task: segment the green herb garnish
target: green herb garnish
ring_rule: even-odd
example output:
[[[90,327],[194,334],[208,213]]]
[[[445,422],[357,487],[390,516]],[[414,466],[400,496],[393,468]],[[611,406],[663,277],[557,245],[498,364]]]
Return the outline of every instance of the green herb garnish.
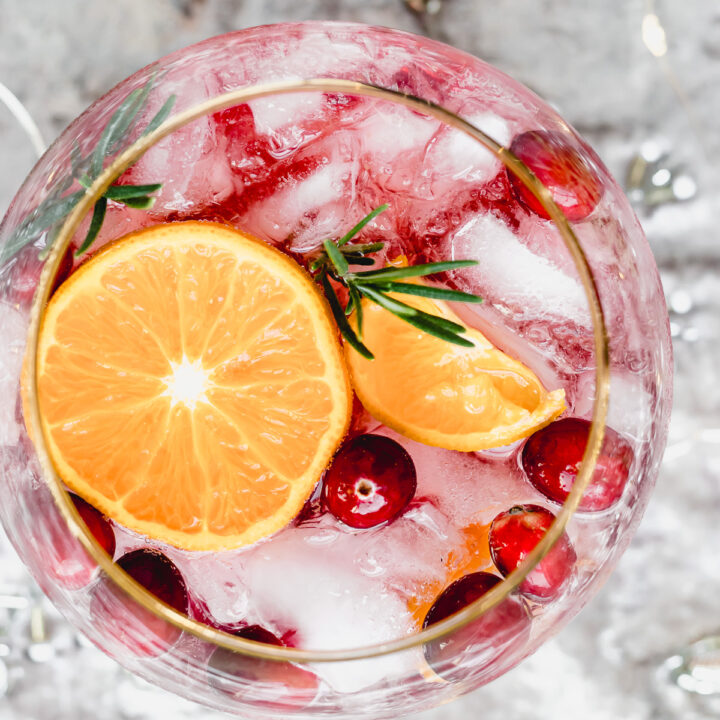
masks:
[[[443,300],[480,303],[483,299],[473,294],[421,284],[398,282],[403,279],[421,277],[449,270],[477,265],[475,260],[448,261],[401,267],[392,266],[364,271],[350,272],[350,265],[370,266],[375,264],[375,260],[367,256],[382,250],[385,242],[350,244],[350,240],[378,215],[389,207],[384,204],[371,212],[338,241],[324,240],[322,253],[311,263],[310,270],[322,286],[341,334],[354,349],[367,359],[374,359],[373,354],[362,341],[363,317],[361,299],[365,298],[379,305],[406,322],[429,334],[460,346],[473,347],[473,343],[461,335],[467,330],[464,326],[441,317],[424,312],[391,296],[395,294],[406,294]],[[344,309],[330,279],[348,289],[348,300]],[[349,324],[347,317],[355,312],[357,331]]]
[[[44,231],[48,231],[41,255],[46,254],[59,231],[60,222],[67,217],[102,171],[106,160],[120,150],[127,138],[136,128],[137,118],[146,105],[155,80],[155,75],[142,87],[135,89],[124,100],[110,118],[93,150],[84,156],[76,142],[71,151],[71,173],[57,183],[48,195],[19,225],[11,236],[3,249],[0,262],[10,259],[26,246],[36,241]],[[159,183],[147,185],[122,185],[112,184],[94,206],[92,217],[85,239],[75,253],[76,257],[86,252],[95,240],[102,226],[109,199],[133,208],[149,209],[155,202],[153,194],[163,186]],[[143,136],[158,128],[170,114],[176,98],[172,94],[141,132]],[[65,194],[76,181],[85,189]]]

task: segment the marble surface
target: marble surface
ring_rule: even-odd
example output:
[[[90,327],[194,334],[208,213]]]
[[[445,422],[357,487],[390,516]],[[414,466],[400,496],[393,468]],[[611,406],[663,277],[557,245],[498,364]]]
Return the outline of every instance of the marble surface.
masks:
[[[125,76],[163,54],[220,32],[279,20],[338,19],[381,24],[434,35],[494,63],[547,98],[592,143],[618,178],[626,181],[660,265],[670,307],[676,355],[676,399],[669,446],[658,486],[635,540],[602,591],[564,631],[514,671],[470,696],[412,718],[418,720],[582,718],[586,720],[704,720],[720,716],[720,697],[691,695],[670,682],[676,652],[691,640],[720,631],[720,564],[717,559],[720,506],[720,394],[716,361],[720,354],[720,233],[714,218],[720,214],[720,137],[716,119],[720,111],[720,7],[716,0],[628,0],[606,3],[589,0],[406,0],[61,0],[0,0],[0,80],[26,105],[48,142],[86,105]],[[72,720],[101,717],[107,720],[213,719],[221,717],[136,681],[79,638],[47,607],[5,541],[0,542],[0,698],[0,720]],[[0,215],[34,161],[32,147],[6,108],[0,104],[0,144],[4,169],[0,176]],[[687,200],[666,202],[673,188]]]

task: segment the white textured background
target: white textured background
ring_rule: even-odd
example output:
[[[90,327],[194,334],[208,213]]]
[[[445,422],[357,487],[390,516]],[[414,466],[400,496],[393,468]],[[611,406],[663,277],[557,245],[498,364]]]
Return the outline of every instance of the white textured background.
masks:
[[[676,348],[676,401],[670,446],[658,487],[636,539],[603,590],[563,632],[520,667],[483,689],[450,705],[419,715],[413,720],[571,720],[703,720],[720,717],[720,698],[694,698],[667,684],[662,661],[685,643],[710,632],[720,633],[720,433],[720,171],[720,1],[709,0],[427,0],[441,11],[422,17],[408,9],[404,0],[0,0],[0,80],[14,91],[35,117],[46,140],[52,140],[85,106],[128,74],[166,53],[218,33],[279,20],[338,19],[387,25],[436,36],[495,64],[544,96],[592,143],[621,182],[633,157],[650,141],[668,153],[660,165],[697,183],[697,194],[691,201],[637,207],[661,266],[670,305]],[[44,641],[24,646],[31,608],[5,608],[27,579],[6,543],[0,543],[0,659],[0,720],[183,720],[213,720],[219,717],[131,679],[97,651],[83,645],[51,612]],[[33,161],[32,147],[0,104],[0,216]],[[667,55],[653,58],[640,35],[643,17],[655,13],[666,31]]]

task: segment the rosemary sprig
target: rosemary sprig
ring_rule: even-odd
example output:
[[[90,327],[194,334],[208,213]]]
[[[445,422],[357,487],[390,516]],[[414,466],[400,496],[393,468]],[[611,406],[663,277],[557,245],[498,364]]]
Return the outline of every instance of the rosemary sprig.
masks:
[[[37,241],[43,232],[47,231],[44,246],[40,251],[41,256],[47,253],[59,229],[59,224],[74,208],[102,171],[106,160],[120,150],[128,136],[135,130],[138,117],[146,105],[155,80],[155,75],[143,86],[130,92],[110,118],[95,146],[87,155],[83,154],[77,141],[73,146],[71,153],[71,173],[58,182],[45,199],[23,219],[5,245],[0,256],[0,264],[12,258],[26,246]],[[85,238],[75,254],[80,255],[88,250],[97,237],[102,225],[109,199],[133,208],[148,209],[155,203],[153,195],[163,186],[159,183],[147,185],[122,185],[112,184],[94,206],[92,218]],[[176,98],[172,94],[149,122],[141,134],[145,135],[156,129],[169,116]],[[75,182],[84,189],[66,194]]]
[[[472,347],[473,343],[461,335],[467,330],[464,326],[441,317],[427,313],[397,299],[390,294],[404,294],[443,300],[479,303],[483,299],[473,294],[423,284],[398,282],[404,279],[422,277],[443,271],[476,265],[477,261],[467,260],[438,262],[402,267],[391,266],[363,271],[351,272],[350,265],[375,265],[375,259],[367,257],[383,249],[385,242],[354,244],[349,243],[365,226],[389,206],[385,204],[372,211],[338,241],[324,240],[322,253],[311,263],[310,269],[322,286],[341,334],[354,349],[367,359],[373,359],[374,355],[362,341],[363,329],[362,297],[372,301],[418,329],[451,343],[465,347]],[[344,309],[331,281],[348,288],[348,300]],[[347,317],[355,313],[357,331],[349,323]]]

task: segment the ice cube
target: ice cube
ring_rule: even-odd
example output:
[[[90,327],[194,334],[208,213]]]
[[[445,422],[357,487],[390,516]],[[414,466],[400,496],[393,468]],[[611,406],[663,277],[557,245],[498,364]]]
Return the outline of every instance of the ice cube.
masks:
[[[329,28],[325,33],[308,34],[302,32],[302,39],[285,35],[281,40],[270,45],[270,52],[259,58],[259,66],[256,72],[258,79],[304,77],[349,77],[362,80],[353,71],[367,70],[367,51],[361,44],[342,37],[342,31],[336,32]]]
[[[321,92],[271,96],[255,100],[248,103],[252,111],[257,135],[264,139],[272,156],[281,158],[296,150],[329,129],[332,109]]]
[[[435,498],[419,497],[402,516],[386,526],[373,532],[366,532],[364,537],[357,537],[351,554],[359,572],[368,577],[379,578],[406,602],[416,599],[425,585],[437,583],[443,586],[448,573],[446,565],[449,552],[462,550],[463,540],[460,527],[453,525]]]
[[[583,327],[591,325],[585,295],[579,280],[566,274],[548,258],[534,253],[520,240],[506,224],[490,213],[473,217],[451,235],[448,250],[449,260],[472,259],[480,262],[477,266],[464,269],[459,273],[458,285],[481,295],[495,306],[525,318],[542,318],[571,321]]]
[[[640,442],[645,441],[652,434],[653,412],[656,402],[643,381],[643,376],[623,369],[612,368],[610,376],[609,401],[607,417],[607,425],[616,431]],[[578,399],[575,409],[575,414],[589,419],[591,415],[595,389],[595,381],[594,372],[586,372],[578,380]]]
[[[383,103],[376,106],[374,112],[367,118],[356,125],[355,130],[361,138],[364,161],[373,175],[387,172],[391,174],[396,169],[389,164],[401,155],[405,163],[411,155],[418,161],[427,144],[438,129],[439,122],[428,116],[418,114],[404,107],[392,106]]]
[[[388,202],[391,207],[390,213],[399,217],[410,198],[428,196],[428,177],[423,160],[427,145],[440,126],[438,121],[405,108],[389,106],[385,103],[379,103],[368,117],[353,128],[360,139],[362,150],[362,170],[360,179],[363,197],[380,197],[382,202]],[[389,222],[390,214],[386,212],[382,222]]]
[[[21,428],[16,415],[16,404],[18,400],[19,381],[26,344],[27,324],[23,315],[7,303],[0,301],[0,338],[2,338],[2,350],[0,354],[0,446],[13,446],[18,444],[21,432]]]
[[[321,113],[326,104],[324,96],[321,92],[310,92],[262,97],[248,103],[252,110],[256,131],[261,134],[270,134],[277,133],[291,125],[303,124]]]
[[[344,77],[359,80],[372,80],[366,77],[368,65],[367,49],[355,40],[348,41],[345,30],[328,28],[322,31],[310,33],[303,29],[286,26],[278,29],[268,42],[269,32],[264,28],[256,28],[241,35],[225,35],[226,52],[233,61],[218,64],[217,72],[225,90],[276,80],[300,80],[306,78],[321,78]],[[255,32],[259,33],[254,40],[252,36]]]
[[[459,130],[445,126],[434,137],[428,148],[425,161],[433,179],[433,194],[439,196],[454,179],[482,183],[490,182],[502,168],[502,162],[497,156],[478,141]],[[509,124],[495,113],[483,112],[466,118],[469,122],[489,135],[501,145],[506,145],[511,139],[511,130]]]
[[[217,566],[225,582],[223,595],[218,597],[218,588],[213,589],[214,596],[206,599],[210,613],[223,622],[245,621],[259,624],[281,635],[292,630],[299,646],[311,650],[336,650],[356,648],[404,636],[413,629],[406,603],[386,588],[380,578],[371,578],[358,573],[346,553],[350,544],[357,541],[353,534],[345,534],[340,542],[317,542],[317,528],[290,528],[269,540],[245,551],[226,567]],[[355,692],[381,681],[397,667],[395,658],[381,658],[374,660],[314,665],[314,671],[339,692]],[[205,568],[205,580],[195,587],[207,587],[207,565],[199,562],[195,569]],[[192,575],[188,574],[188,581],[192,587]],[[419,662],[419,654],[412,661]]]
[[[394,47],[384,58],[379,59],[379,65],[390,79],[386,85],[392,89],[396,88],[400,92],[442,105],[451,91],[451,86],[446,68],[439,70],[430,63],[425,63],[419,58],[409,58],[406,49]],[[453,86],[453,90],[457,91],[457,87]]]
[[[244,229],[274,244],[283,244],[294,252],[307,252],[321,245],[324,239],[341,236],[348,228],[348,217],[354,217],[350,210],[355,199],[358,164],[356,152],[357,143],[350,133],[339,132],[295,155],[285,163],[279,163],[267,178],[247,189],[239,198],[245,208],[241,213],[241,224]]]
[[[356,96],[333,93],[310,92],[306,93],[279,95],[254,100],[248,103],[254,118],[254,131],[261,142],[264,142],[271,156],[277,158],[284,158],[294,151],[321,136],[330,134],[342,125],[354,123],[367,114],[372,106],[372,101]]]
[[[233,176],[225,154],[225,148],[215,131],[215,123],[211,116],[203,116],[175,131],[152,147],[122,177],[121,184],[149,184],[162,183],[162,187],[156,194],[156,204],[149,214],[163,217],[170,213],[182,215],[195,214],[207,206],[223,202],[234,192]],[[162,86],[164,93],[161,97],[151,96],[146,113],[146,122],[167,98],[174,93],[178,98],[173,114],[192,106],[220,93],[221,87],[217,77],[211,74],[206,75],[202,82],[192,83],[178,72],[164,76]]]

